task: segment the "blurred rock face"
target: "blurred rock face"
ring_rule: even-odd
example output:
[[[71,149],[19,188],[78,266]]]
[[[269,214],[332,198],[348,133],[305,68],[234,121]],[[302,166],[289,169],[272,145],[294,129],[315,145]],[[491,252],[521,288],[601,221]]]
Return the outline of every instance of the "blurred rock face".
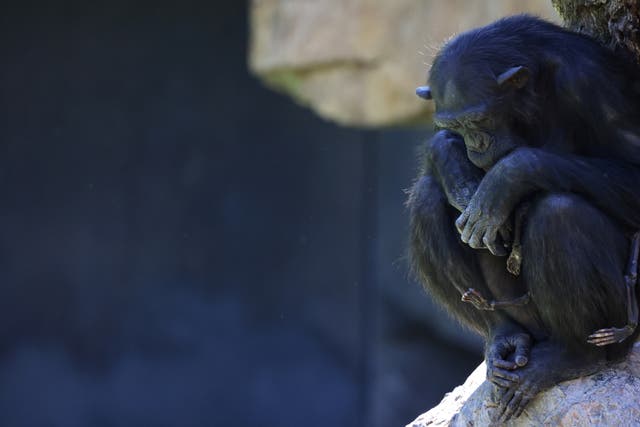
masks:
[[[551,19],[558,19],[551,2],[535,0],[497,0],[487,1],[465,0],[393,0],[252,0],[250,13],[251,29],[249,65],[252,71],[272,88],[290,95],[301,104],[307,105],[323,117],[347,125],[374,127],[415,122],[427,119],[430,106],[413,95],[415,87],[425,82],[428,65],[442,42],[455,33],[486,24],[502,16],[525,12]]]

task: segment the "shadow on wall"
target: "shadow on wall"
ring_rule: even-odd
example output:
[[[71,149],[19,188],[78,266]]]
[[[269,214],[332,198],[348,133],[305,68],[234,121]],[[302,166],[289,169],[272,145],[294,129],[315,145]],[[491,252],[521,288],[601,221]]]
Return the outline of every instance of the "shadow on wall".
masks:
[[[383,214],[368,232],[362,225],[367,212],[366,152],[372,133],[341,129],[321,121],[261,88],[245,72],[246,6],[228,1],[226,6],[205,4],[159,5],[145,9],[111,3],[108,8],[48,6],[8,10],[2,18],[0,52],[6,63],[0,70],[3,105],[0,180],[0,426],[101,426],[360,425],[367,410],[384,408],[372,425],[402,424],[430,405],[477,362],[465,348],[456,347],[454,374],[448,375],[443,366],[450,349],[422,333],[424,320],[393,315],[385,287],[407,287],[403,269],[390,266],[401,253],[402,189],[413,174],[414,133],[379,136],[378,145],[398,144],[405,157],[380,176],[374,187],[381,205],[386,200],[398,209]],[[379,277],[363,271],[383,265],[372,299],[363,299],[363,277]],[[411,383],[415,371],[440,374],[438,381]],[[378,313],[372,324],[363,313]],[[363,351],[364,342],[376,358]],[[403,345],[419,349],[403,352]]]

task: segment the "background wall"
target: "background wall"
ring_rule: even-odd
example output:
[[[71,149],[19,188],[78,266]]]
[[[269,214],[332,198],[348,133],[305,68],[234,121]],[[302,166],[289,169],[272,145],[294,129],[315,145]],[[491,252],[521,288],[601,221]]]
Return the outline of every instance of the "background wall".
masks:
[[[426,130],[361,131],[337,127],[265,89],[246,72],[247,5],[231,2],[161,2],[145,8],[110,1],[110,6],[32,4],[5,10],[0,19],[0,103],[0,195],[0,426],[13,426],[379,426],[402,425],[437,402],[481,360],[478,342],[459,332],[407,278],[403,259],[407,219],[402,203],[416,169],[415,152]]]
[[[560,22],[551,1],[529,0],[341,0],[306,1],[296,0],[250,0],[250,30],[249,67],[268,85],[274,89],[286,93],[321,116],[342,124],[368,128],[414,123],[429,124],[433,105],[416,98],[414,91],[417,82],[424,82],[429,65],[443,42],[457,33],[488,24],[504,16],[525,13]],[[594,12],[605,8],[591,5],[578,8]],[[620,28],[618,33],[628,33],[626,28]]]

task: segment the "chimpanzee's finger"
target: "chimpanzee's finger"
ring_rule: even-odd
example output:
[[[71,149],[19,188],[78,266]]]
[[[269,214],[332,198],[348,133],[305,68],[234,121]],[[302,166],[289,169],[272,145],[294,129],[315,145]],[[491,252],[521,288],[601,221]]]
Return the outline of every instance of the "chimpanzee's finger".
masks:
[[[529,335],[525,334],[518,334],[514,339],[515,350],[514,353],[514,360],[518,367],[523,367],[528,363],[528,359],[530,355],[531,345],[531,339]]]
[[[532,399],[526,394],[524,394],[520,403],[519,407],[516,411],[513,416],[514,418],[518,418],[522,413],[527,406],[529,402]]]
[[[507,361],[509,360],[499,359],[494,359],[493,362],[493,366],[497,368],[512,370],[516,369],[518,366],[515,362]]]
[[[498,406],[496,416],[497,414],[496,421],[501,420],[506,410],[509,403],[512,399],[515,393],[516,389],[512,387],[508,389],[506,393],[502,396]]]
[[[493,376],[489,376],[487,379],[492,383],[502,388],[507,389],[513,385],[513,383],[507,380],[497,377]]]
[[[613,336],[615,331],[611,328],[607,328],[605,329],[601,329],[590,335],[589,336],[588,338],[600,338]]]
[[[459,233],[462,234],[463,231],[465,227],[469,217],[469,211],[467,208],[457,219],[455,223],[455,225]]]
[[[484,233],[483,225],[477,223],[474,227],[468,242],[469,246],[475,249],[481,249],[485,247],[483,243],[482,237]]]
[[[502,243],[497,237],[497,228],[493,227],[489,227],[485,233],[483,239],[484,246],[489,249],[492,254],[496,256],[506,256],[507,252]]]
[[[509,387],[503,387],[499,386],[497,387],[491,387],[490,400],[494,405],[495,407],[501,400],[503,395],[507,392],[508,388]]]
[[[510,401],[507,405],[503,414],[502,413],[501,422],[506,422],[519,410],[523,396],[523,393],[520,391],[516,391]]]
[[[603,346],[613,344],[617,342],[615,331],[612,327],[607,329],[602,329],[597,331],[593,334],[588,337],[587,340],[588,343],[598,346]]]
[[[589,339],[586,341],[589,343],[598,346],[602,346],[614,344],[618,341],[617,340],[612,334],[612,336]]]
[[[513,385],[513,383],[517,383],[520,381],[520,377],[518,374],[502,369],[493,369],[492,368],[491,373],[493,377],[501,378],[505,380],[510,381]]]
[[[473,233],[474,225],[476,225],[469,221],[467,221],[461,234],[461,239],[464,243],[468,243],[470,238]]]

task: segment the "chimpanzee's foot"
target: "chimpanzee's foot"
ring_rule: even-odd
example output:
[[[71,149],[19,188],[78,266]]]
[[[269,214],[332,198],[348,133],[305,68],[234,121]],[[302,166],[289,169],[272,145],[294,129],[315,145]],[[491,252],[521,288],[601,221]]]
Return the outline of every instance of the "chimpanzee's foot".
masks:
[[[547,341],[539,343],[533,346],[529,361],[526,366],[520,368],[511,374],[518,376],[518,380],[514,382],[507,388],[502,389],[502,393],[497,402],[498,406],[495,417],[501,422],[505,422],[513,417],[518,417],[533,398],[541,392],[563,381],[594,373],[604,365],[604,357],[602,352],[585,352],[581,354],[574,353],[570,354],[565,352],[562,346]]]
[[[493,311],[494,309],[488,301],[484,297],[481,293],[470,287],[461,297],[461,301],[467,303],[471,303],[476,309],[480,310],[489,311]]]
[[[487,379],[496,385],[503,388],[508,388],[517,385],[521,378],[513,371],[524,366],[528,363],[531,346],[531,338],[529,334],[522,332],[515,332],[494,337],[488,345],[485,357],[487,368]]]
[[[636,325],[627,325],[622,328],[614,328],[616,327],[601,329],[595,332],[588,337],[587,342],[599,347],[613,344],[620,343],[632,335],[635,330]]]

